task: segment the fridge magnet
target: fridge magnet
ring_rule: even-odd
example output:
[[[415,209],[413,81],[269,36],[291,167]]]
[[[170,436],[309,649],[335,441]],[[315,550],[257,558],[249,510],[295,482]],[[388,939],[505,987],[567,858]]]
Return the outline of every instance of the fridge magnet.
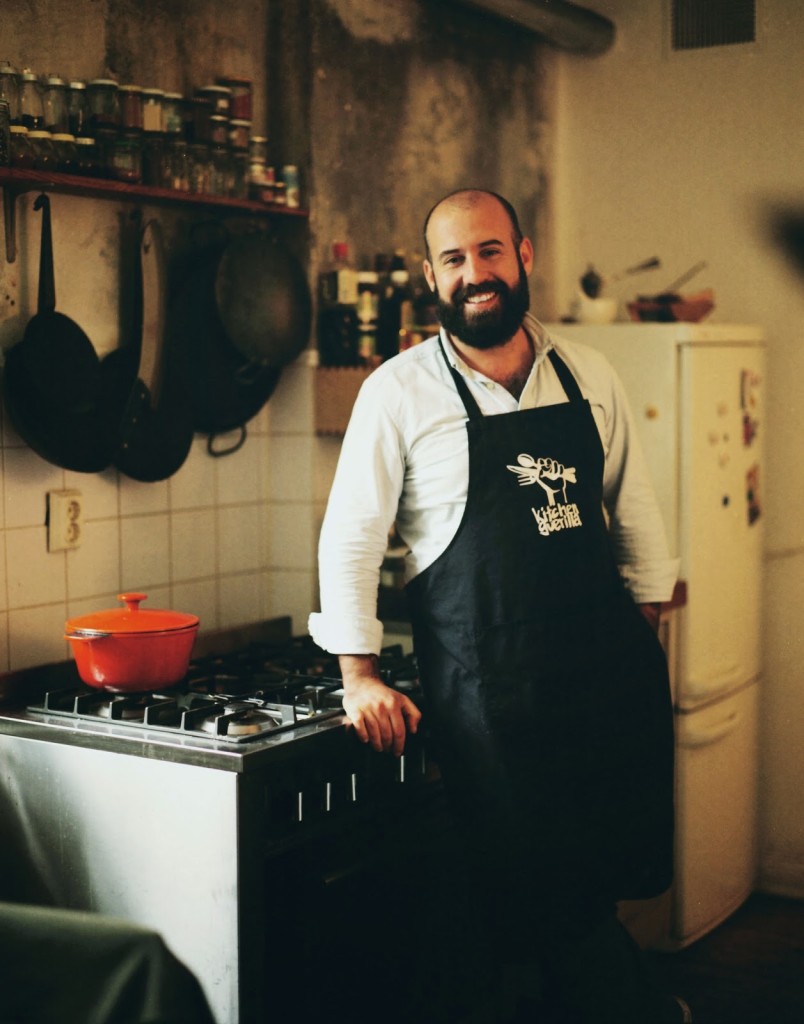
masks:
[[[748,469],[746,476],[746,493],[748,524],[752,525],[760,518],[761,512],[761,506],[759,492],[759,464],[755,464]]]
[[[759,394],[760,376],[754,370],[743,369],[740,376],[740,406],[742,413],[742,438],[744,447],[750,447],[757,435],[759,423],[757,415],[759,400]]]

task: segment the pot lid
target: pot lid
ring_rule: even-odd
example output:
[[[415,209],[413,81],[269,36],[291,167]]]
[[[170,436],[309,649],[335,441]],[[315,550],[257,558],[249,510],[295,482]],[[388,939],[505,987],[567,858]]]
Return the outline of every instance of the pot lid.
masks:
[[[125,603],[126,608],[107,609],[68,620],[66,624],[67,631],[77,630],[118,634],[129,633],[157,633],[181,630],[196,627],[199,623],[199,618],[194,615],[161,609],[142,609],[139,604],[148,598],[144,593],[124,593],[117,598]]]

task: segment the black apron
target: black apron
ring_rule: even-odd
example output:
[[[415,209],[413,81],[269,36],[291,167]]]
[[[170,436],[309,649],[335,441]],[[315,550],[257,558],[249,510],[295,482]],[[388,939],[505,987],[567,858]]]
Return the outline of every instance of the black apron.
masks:
[[[465,511],[457,533],[446,550],[407,586],[427,717],[442,774],[477,854],[515,905],[529,897],[558,906],[569,891],[581,902],[588,896],[609,901],[657,895],[670,885],[672,865],[673,799],[673,719],[666,663],[659,641],[620,581],[601,504],[604,454],[592,412],[567,365],[551,350],[549,355],[569,402],[483,417],[460,373],[449,367],[468,414],[469,478]]]

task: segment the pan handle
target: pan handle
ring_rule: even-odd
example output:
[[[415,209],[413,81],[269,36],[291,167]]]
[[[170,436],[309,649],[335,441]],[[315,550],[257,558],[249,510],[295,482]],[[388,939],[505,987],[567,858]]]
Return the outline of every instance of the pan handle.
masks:
[[[53,254],[52,235],[49,197],[42,192],[35,200],[33,206],[34,210],[42,210],[42,224],[38,292],[38,313],[53,312],[56,305],[55,284],[53,262]]]
[[[113,635],[111,633],[101,630],[97,630],[89,628],[75,629],[64,633],[64,639],[70,640],[89,641],[107,638]]]
[[[220,437],[220,434],[212,434],[208,437],[207,446],[207,451],[210,456],[215,457],[222,457],[234,453],[242,448],[247,438],[247,430],[244,424],[238,428],[238,436],[231,444],[225,447],[218,447],[215,440]]]

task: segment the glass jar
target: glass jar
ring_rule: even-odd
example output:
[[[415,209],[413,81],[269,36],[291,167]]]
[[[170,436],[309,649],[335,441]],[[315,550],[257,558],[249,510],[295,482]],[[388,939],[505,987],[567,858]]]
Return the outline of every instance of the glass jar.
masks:
[[[233,189],[234,168],[230,149],[227,145],[212,143],[210,149],[210,163],[209,192],[214,195],[221,196],[230,196]]]
[[[166,159],[166,150],[164,137],[161,132],[143,132],[142,143],[142,183],[154,187],[170,187],[165,167]]]
[[[42,129],[44,120],[42,98],[37,77],[30,69],[24,69],[20,77],[20,121],[29,131]]]
[[[209,146],[202,142],[195,142],[189,145],[189,192],[196,194],[209,194],[210,164]]]
[[[162,107],[162,122],[164,132],[169,135],[181,134],[182,126],[181,106],[183,97],[180,93],[174,92],[165,92],[163,96]]]
[[[101,177],[102,173],[96,140],[88,136],[79,136],[75,138],[76,154],[76,173],[82,176],[93,177]]]
[[[53,134],[64,133],[68,130],[68,102],[67,84],[62,78],[56,75],[50,75],[45,80],[42,98],[43,112],[43,125],[45,129]]]
[[[267,161],[267,138],[263,136],[251,136],[249,142],[249,154],[251,162],[260,163],[264,165]]]
[[[163,90],[152,88],[142,90],[142,126],[144,131],[161,133],[165,130],[164,125],[163,108],[165,95]]]
[[[227,118],[221,115],[212,114],[209,119],[209,142],[215,146],[225,146],[228,144],[229,130],[229,123]]]
[[[53,133],[52,138],[56,167],[59,172],[69,174],[77,174],[77,152],[75,138],[71,133]]]
[[[237,119],[229,120],[228,127],[228,141],[234,150],[243,150],[248,156],[248,151],[251,127],[251,122],[247,120]]]
[[[22,169],[33,169],[35,164],[33,151],[28,136],[28,129],[21,125],[10,125],[9,154],[10,166]]]
[[[244,199],[248,198],[249,178],[249,167],[247,150],[239,149],[232,149],[231,153],[232,173],[231,195],[233,198]]]
[[[168,136],[168,156],[170,179],[169,187],[182,192],[189,192],[191,185],[191,164],[189,146],[180,133]]]
[[[217,79],[217,84],[230,89],[229,112],[229,118],[251,121],[252,117],[252,83],[249,79],[234,77],[222,77]]]
[[[127,84],[119,86],[118,93],[120,127],[127,131],[139,130],[143,129],[143,102],[142,89],[139,85]]]
[[[90,128],[97,135],[97,130],[119,127],[119,90],[118,85],[115,81],[108,79],[95,79],[87,83],[87,94],[90,117]]]
[[[202,98],[208,102],[211,108],[210,113],[223,116],[228,119],[231,115],[230,113],[231,99],[231,89],[221,85],[208,85],[195,90],[196,97]]]
[[[28,137],[33,154],[35,169],[52,172],[56,170],[56,158],[51,133],[41,129],[36,129],[28,132]]]
[[[77,137],[89,134],[89,113],[86,84],[82,81],[70,81],[68,85],[67,98],[67,112],[69,132]]]
[[[12,125],[20,123],[20,81],[18,71],[7,61],[0,61],[0,100],[4,100],[8,103],[10,121]]]
[[[300,191],[298,167],[295,165],[284,165],[281,174],[285,188],[286,204],[288,208],[298,208],[300,205]]]
[[[111,145],[108,158],[107,171],[112,179],[131,184],[140,182],[142,177],[142,145],[141,132],[137,130],[122,130],[115,135]]]

